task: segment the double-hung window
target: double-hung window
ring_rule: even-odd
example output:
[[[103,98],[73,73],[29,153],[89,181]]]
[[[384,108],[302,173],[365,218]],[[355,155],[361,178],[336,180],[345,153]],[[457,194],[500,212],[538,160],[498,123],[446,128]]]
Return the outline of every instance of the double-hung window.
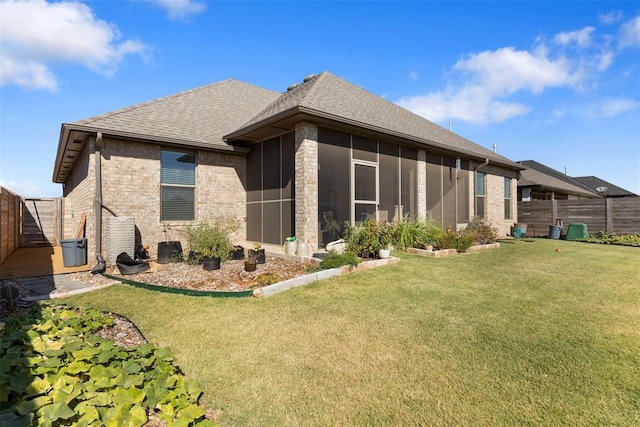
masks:
[[[475,215],[476,217],[483,218],[485,217],[485,206],[486,184],[486,177],[485,173],[481,172],[476,172],[476,192]]]
[[[504,180],[504,219],[511,219],[511,182],[510,178],[505,177]]]
[[[161,221],[189,221],[195,219],[195,173],[196,165],[194,153],[163,150],[161,153]]]

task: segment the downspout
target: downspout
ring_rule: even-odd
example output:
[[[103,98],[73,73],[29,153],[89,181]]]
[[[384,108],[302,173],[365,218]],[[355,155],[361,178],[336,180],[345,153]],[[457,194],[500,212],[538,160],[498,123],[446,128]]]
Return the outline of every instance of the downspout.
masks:
[[[478,166],[474,169],[474,173],[475,172],[482,167],[483,167],[489,164],[489,160],[490,159],[486,158],[483,163]]]
[[[101,162],[101,151],[103,147],[103,137],[102,132],[97,132],[95,146],[95,181],[96,185],[95,190],[95,222],[96,244],[96,255],[101,255],[102,239],[102,185]]]

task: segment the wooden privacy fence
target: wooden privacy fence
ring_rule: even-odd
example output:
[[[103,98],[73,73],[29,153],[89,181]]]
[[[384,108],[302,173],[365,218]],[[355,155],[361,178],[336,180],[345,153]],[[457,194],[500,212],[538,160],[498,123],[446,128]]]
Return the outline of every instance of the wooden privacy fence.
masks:
[[[21,197],[0,186],[0,265],[21,245]]]
[[[63,211],[63,198],[24,198],[0,186],[0,265],[16,250],[21,247],[46,246],[57,245],[62,237]]]
[[[550,225],[556,225],[560,219],[566,229],[570,223],[583,223],[587,225],[589,234],[596,234],[601,231],[622,235],[640,233],[640,198],[604,198],[600,199],[562,200],[554,200],[518,202],[518,223],[527,224],[527,236],[548,236]]]

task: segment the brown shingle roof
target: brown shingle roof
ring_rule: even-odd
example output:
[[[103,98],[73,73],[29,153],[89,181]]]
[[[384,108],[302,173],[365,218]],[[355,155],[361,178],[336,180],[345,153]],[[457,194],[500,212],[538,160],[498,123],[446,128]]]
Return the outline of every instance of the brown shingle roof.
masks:
[[[518,162],[521,164],[530,168],[521,172],[518,182],[518,187],[525,187],[540,186],[551,190],[565,192],[571,194],[579,195],[585,197],[599,197],[597,194],[585,188],[580,183],[573,184],[573,179],[558,172],[546,166],[531,160]]]
[[[268,103],[279,97],[279,93],[232,79],[223,81],[154,100],[75,122],[76,125],[84,125],[107,130],[114,130],[144,135],[148,140],[156,137],[211,144],[224,144],[222,136],[252,117]]]
[[[573,179],[579,182],[605,197],[634,197],[638,195],[595,176],[586,176],[582,177],[573,177]]]
[[[505,157],[497,154],[378,96],[325,71],[319,75],[286,92],[254,117],[226,136],[228,140],[239,139],[248,132],[270,124],[287,116],[302,113],[338,121],[382,133],[400,137],[419,144],[436,147],[469,155],[519,169],[524,169]]]

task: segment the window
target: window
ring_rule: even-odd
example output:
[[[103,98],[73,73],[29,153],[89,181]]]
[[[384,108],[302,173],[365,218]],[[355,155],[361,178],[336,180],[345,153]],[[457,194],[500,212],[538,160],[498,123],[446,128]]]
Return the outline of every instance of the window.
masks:
[[[504,180],[504,219],[511,219],[511,182],[510,178],[505,177]]]
[[[483,218],[485,217],[485,206],[486,184],[486,175],[482,172],[476,172],[476,192],[475,215],[476,217]]]
[[[195,219],[195,154],[175,151],[161,151],[161,221],[187,221]]]

